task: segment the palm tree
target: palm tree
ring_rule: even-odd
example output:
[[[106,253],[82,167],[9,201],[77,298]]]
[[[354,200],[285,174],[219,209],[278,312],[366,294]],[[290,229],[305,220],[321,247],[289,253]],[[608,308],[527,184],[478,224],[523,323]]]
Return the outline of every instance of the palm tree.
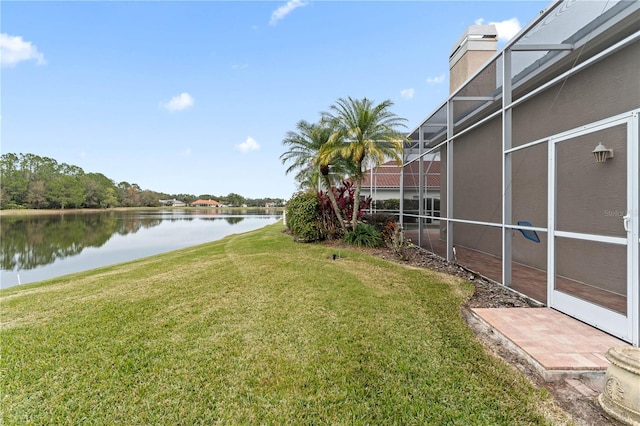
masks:
[[[330,176],[330,166],[334,166],[334,175],[342,169],[343,162],[331,155],[322,155],[325,146],[336,130],[329,125],[313,124],[301,119],[296,126],[297,132],[289,131],[283,141],[283,145],[287,145],[291,148],[280,156],[282,163],[291,163],[286,172],[287,174],[297,169],[296,180],[304,187],[312,188],[317,181],[317,190],[321,191],[320,178],[323,181],[334,211],[343,232],[347,230],[334,194],[332,190],[332,184]],[[339,161],[331,164],[334,159]]]
[[[394,104],[388,99],[377,105],[366,97],[362,99],[349,98],[339,98],[330,108],[330,112],[322,112],[323,122],[330,123],[336,130],[321,150],[321,161],[339,156],[352,161],[354,168],[352,178],[355,184],[353,214],[350,225],[355,228],[359,208],[361,187],[367,165],[374,167],[378,166],[388,159],[394,159],[401,165],[403,147],[406,136],[396,129],[405,126],[406,119],[402,118],[391,112],[390,107]]]

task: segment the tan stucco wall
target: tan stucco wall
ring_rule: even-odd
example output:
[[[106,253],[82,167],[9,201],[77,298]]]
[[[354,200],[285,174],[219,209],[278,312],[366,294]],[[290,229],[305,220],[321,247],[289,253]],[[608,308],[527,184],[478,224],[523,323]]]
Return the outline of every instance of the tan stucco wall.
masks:
[[[536,227],[547,227],[548,205],[547,195],[548,181],[548,145],[543,143],[513,153],[511,157],[512,163],[512,182],[511,186],[512,204],[512,224],[516,225],[518,221],[527,221]],[[547,260],[546,233],[538,232],[541,243],[535,243],[527,239],[518,231],[512,231],[512,257],[513,261],[534,267],[546,271]]]
[[[562,231],[622,237],[626,237],[622,217],[626,213],[627,197],[627,172],[626,125],[622,125],[557,143],[556,148],[557,179],[556,206],[556,229]],[[591,152],[600,141],[614,149],[614,158],[602,163],[596,163]]]
[[[477,51],[467,51],[450,70],[450,93],[453,93],[457,89],[472,75],[480,69],[483,65],[487,63],[496,52],[495,50],[481,50]],[[493,84],[495,89],[495,78]]]
[[[612,55],[588,68],[570,77],[562,84],[558,84],[528,101],[515,107],[513,111],[513,146],[517,146],[546,137],[640,107],[640,42],[636,42],[628,47]]]
[[[501,198],[502,175],[501,156],[501,129],[499,120],[494,120],[477,129],[472,133],[457,139],[453,145],[453,157],[454,161],[453,178],[453,211],[456,218],[463,219],[490,222],[500,222],[502,213]]]
[[[626,294],[627,278],[626,246],[564,238],[556,238],[556,275],[585,283],[593,287],[600,288],[622,295]]]

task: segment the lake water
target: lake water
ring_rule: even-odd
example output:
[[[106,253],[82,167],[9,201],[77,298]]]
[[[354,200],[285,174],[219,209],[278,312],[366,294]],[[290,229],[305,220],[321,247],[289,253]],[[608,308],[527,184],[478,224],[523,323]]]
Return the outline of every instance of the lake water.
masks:
[[[56,215],[3,216],[0,225],[0,289],[43,280],[99,267],[132,260],[220,239],[228,235],[251,231],[276,222],[281,218],[281,213],[266,209],[240,211],[229,213],[216,210],[166,209],[160,210],[111,211],[91,213],[68,213]]]

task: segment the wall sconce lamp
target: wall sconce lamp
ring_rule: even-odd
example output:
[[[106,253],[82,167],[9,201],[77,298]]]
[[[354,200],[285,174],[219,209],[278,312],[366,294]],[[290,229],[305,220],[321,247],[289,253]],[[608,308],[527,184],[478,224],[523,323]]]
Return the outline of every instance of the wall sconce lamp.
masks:
[[[602,163],[606,161],[606,160],[614,157],[613,150],[614,149],[608,149],[601,143],[600,142],[592,152],[597,163]]]

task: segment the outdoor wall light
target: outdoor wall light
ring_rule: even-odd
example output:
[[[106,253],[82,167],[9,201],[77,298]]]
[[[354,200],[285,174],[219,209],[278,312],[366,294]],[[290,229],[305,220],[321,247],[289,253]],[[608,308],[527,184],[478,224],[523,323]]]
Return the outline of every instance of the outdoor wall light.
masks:
[[[613,150],[614,149],[608,149],[601,143],[600,142],[592,152],[597,163],[602,163],[606,161],[606,160],[614,157]]]

